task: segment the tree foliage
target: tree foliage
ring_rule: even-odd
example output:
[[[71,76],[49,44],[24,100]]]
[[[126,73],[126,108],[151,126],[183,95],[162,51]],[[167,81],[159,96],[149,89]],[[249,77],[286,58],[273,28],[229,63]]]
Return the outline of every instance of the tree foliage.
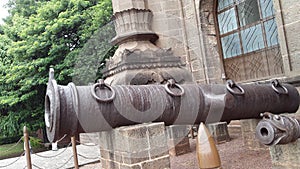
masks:
[[[5,24],[0,27],[0,113],[0,135],[14,135],[20,132],[21,126],[26,125],[34,130],[43,126],[43,105],[46,86],[48,79],[48,71],[51,66],[56,70],[56,78],[60,84],[66,84],[74,79],[75,75],[84,79],[86,74],[81,74],[78,67],[83,66],[77,62],[90,57],[96,67],[108,56],[107,52],[113,47],[111,45],[107,45],[108,41],[102,38],[109,39],[113,33],[112,26],[104,26],[109,23],[112,13],[111,0],[11,0],[8,4],[10,14],[5,20]],[[79,82],[86,83],[98,77],[92,77]],[[98,43],[91,43],[91,38]],[[104,46],[100,50],[98,46]],[[92,52],[95,48],[97,52]],[[106,29],[99,29],[102,27]]]

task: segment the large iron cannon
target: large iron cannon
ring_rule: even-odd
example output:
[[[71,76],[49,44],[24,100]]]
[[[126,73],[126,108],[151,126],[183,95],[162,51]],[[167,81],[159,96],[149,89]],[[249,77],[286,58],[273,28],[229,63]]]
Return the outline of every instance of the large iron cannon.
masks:
[[[177,124],[188,125],[198,124],[201,122],[208,122],[227,121],[240,119],[259,118],[261,113],[266,112],[271,112],[275,114],[296,112],[299,106],[299,96],[298,92],[292,85],[276,83],[270,84],[252,84],[238,85],[231,81],[224,85],[211,85],[189,84],[179,85],[171,80],[165,85],[144,85],[139,86],[123,85],[110,86],[106,84],[101,79],[97,84],[86,86],[75,86],[72,82],[66,86],[58,85],[54,77],[54,70],[50,69],[49,80],[45,100],[45,119],[48,137],[50,141],[54,141],[66,134],[70,136],[84,132],[93,132],[106,131],[121,126],[150,122],[163,122],[167,125]]]

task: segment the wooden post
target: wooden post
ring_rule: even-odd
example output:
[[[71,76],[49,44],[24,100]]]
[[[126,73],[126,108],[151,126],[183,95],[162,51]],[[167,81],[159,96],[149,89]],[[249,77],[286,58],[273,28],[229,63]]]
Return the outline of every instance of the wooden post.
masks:
[[[79,169],[78,160],[77,152],[76,145],[76,137],[74,136],[72,137],[71,138],[73,151],[74,165],[74,167],[75,169]]]
[[[29,137],[28,132],[26,127],[25,125],[23,129],[24,137],[24,142],[25,152],[27,163],[27,169],[32,169],[31,159],[30,152]]]

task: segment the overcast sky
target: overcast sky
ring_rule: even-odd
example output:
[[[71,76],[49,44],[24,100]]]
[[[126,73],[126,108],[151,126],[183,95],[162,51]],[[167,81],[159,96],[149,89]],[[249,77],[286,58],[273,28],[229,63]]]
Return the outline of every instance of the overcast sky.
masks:
[[[2,19],[6,17],[8,15],[7,8],[6,10],[3,6],[9,1],[7,0],[0,0],[0,24],[4,23],[3,22],[3,20]]]

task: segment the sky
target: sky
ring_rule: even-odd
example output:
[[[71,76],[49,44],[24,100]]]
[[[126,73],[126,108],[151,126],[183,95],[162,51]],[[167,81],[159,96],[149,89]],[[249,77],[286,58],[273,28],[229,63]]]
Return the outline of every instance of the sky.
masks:
[[[6,10],[3,6],[9,1],[7,0],[0,0],[0,24],[4,23],[3,22],[3,20],[2,19],[6,17],[8,15],[7,8]]]

